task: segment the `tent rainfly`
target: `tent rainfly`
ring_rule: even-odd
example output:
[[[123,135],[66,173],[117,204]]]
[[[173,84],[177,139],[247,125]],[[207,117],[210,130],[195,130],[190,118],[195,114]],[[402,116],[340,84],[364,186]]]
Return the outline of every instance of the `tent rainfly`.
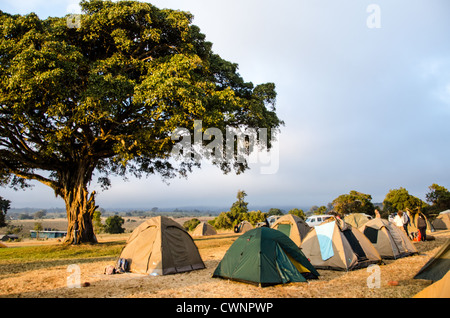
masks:
[[[252,224],[250,222],[246,221],[242,221],[242,222],[235,226],[234,231],[236,233],[244,233],[248,231],[253,229],[254,228]]]
[[[305,282],[309,279],[313,279],[318,278],[319,274],[298,247],[284,234],[280,231],[265,227],[260,227],[249,231],[240,236],[230,247],[221,261],[213,273],[213,277],[233,280],[258,285],[262,287],[293,282]]]
[[[344,221],[349,224],[356,228],[360,228],[362,226],[371,219],[365,214],[363,213],[351,213],[353,214],[349,214],[344,217]]]
[[[192,233],[192,236],[205,236],[216,235],[217,233],[215,229],[209,224],[205,222],[200,222],[202,223],[198,224]]]
[[[435,282],[418,293],[412,298],[450,298],[450,270],[444,277],[436,282]]]
[[[272,226],[271,228],[278,230],[285,234],[298,246],[300,246],[302,241],[306,236],[311,229],[311,228],[304,220],[297,216],[291,214],[287,214],[278,219]]]
[[[300,247],[313,266],[318,269],[349,270],[366,267],[371,264],[382,263],[381,256],[369,240],[357,229],[342,220],[332,217],[311,230],[303,241]]]
[[[414,277],[414,279],[419,279],[430,280],[435,282],[443,278],[447,273],[450,269],[450,239],[447,239],[443,245],[434,256],[430,258],[430,259],[418,272]]]
[[[367,237],[377,250],[383,259],[396,259],[418,253],[417,249],[403,231],[387,220],[379,218],[376,218],[369,221],[358,229]]]
[[[446,230],[450,229],[450,210],[446,210],[448,211],[441,212],[435,220],[433,220],[432,224],[435,230]]]
[[[169,218],[160,216],[149,219],[140,225],[133,231],[119,257],[124,258],[128,260],[131,272],[144,274],[157,275],[164,275],[190,271],[205,268],[197,248],[192,238],[184,229],[180,224]]]

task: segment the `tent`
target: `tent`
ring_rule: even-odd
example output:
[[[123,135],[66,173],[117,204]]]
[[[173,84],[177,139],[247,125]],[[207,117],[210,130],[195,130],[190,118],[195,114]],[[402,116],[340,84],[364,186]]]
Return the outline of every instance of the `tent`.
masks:
[[[209,224],[205,222],[201,222],[201,223],[197,225],[197,226],[192,233],[192,236],[205,236],[216,235],[217,233],[215,229]]]
[[[450,298],[450,270],[443,278],[438,281],[427,287],[423,290],[415,295],[414,298]]]
[[[359,229],[369,240],[377,250],[382,258],[387,259],[396,259],[418,253],[417,249],[404,232],[392,223],[387,220],[379,218],[376,218],[369,221],[359,228]]]
[[[371,219],[365,214],[363,213],[351,213],[353,214],[349,214],[344,217],[344,221],[349,224],[356,228],[360,228],[362,226]]]
[[[253,229],[254,228],[252,224],[250,222],[246,221],[243,221],[236,225],[234,230],[236,234],[237,233],[244,233],[248,231]]]
[[[381,263],[381,256],[365,235],[344,221],[333,217],[312,229],[303,241],[300,247],[305,255],[314,267],[319,269],[350,270],[365,267],[371,264]]]
[[[1,242],[0,243],[0,248],[5,248],[8,246],[6,245]]]
[[[183,228],[180,224],[169,218],[163,216],[159,216],[150,219],[138,226],[132,233],[127,241],[126,245],[122,251],[119,258],[124,258],[128,260],[131,272],[144,274],[159,275],[173,274],[183,272],[205,268],[197,248],[192,238]]]
[[[446,230],[450,229],[450,213],[448,213],[445,211],[443,212],[441,212],[432,223],[433,227],[437,230]]]
[[[430,259],[418,272],[414,277],[414,279],[423,279],[428,280],[437,281],[443,278],[450,269],[450,239],[447,239],[443,245],[434,256],[430,258]]]
[[[265,227],[260,227],[249,231],[240,236],[230,247],[213,273],[213,277],[228,279],[258,285],[262,287],[293,282],[305,282],[309,279],[313,279],[318,278],[319,274],[298,247],[284,234],[280,231]]]
[[[298,246],[300,246],[302,241],[306,236],[311,229],[311,228],[304,220],[297,216],[291,214],[287,214],[278,219],[271,227],[272,228],[280,231],[286,235]]]

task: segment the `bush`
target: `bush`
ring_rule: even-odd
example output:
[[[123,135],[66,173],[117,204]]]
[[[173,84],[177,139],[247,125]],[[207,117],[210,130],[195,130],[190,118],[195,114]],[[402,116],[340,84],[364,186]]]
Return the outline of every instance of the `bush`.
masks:
[[[115,234],[117,234],[124,233],[125,229],[121,227],[124,223],[124,219],[121,217],[117,215],[113,216],[111,216],[107,218],[105,222],[106,224],[104,229],[106,233]]]
[[[183,228],[188,231],[193,231],[197,226],[201,222],[198,219],[194,218],[189,220],[185,222],[184,221]]]

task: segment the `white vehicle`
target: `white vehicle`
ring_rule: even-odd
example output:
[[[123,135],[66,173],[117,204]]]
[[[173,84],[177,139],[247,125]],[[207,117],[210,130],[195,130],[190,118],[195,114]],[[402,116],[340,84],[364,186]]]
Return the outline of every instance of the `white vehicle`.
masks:
[[[306,219],[306,223],[311,227],[316,226],[320,224],[324,221],[331,217],[334,217],[331,215],[314,215],[312,216],[311,216]]]

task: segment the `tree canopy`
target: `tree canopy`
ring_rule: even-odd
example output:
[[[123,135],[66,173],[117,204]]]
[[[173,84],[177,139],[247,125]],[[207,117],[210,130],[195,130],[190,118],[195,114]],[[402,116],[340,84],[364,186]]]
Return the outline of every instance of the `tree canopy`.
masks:
[[[438,213],[448,209],[450,209],[450,191],[444,187],[437,184],[433,184],[429,187],[429,191],[426,195],[426,200],[432,205],[427,209],[429,213]]]
[[[217,128],[224,132],[227,127],[263,127],[273,131],[283,124],[275,113],[276,87],[271,83],[257,85],[244,81],[237,71],[238,65],[225,60],[212,51],[212,45],[192,22],[192,14],[177,10],[159,9],[148,3],[133,1],[108,1],[92,0],[81,2],[82,13],[77,27],[68,24],[67,18],[52,17],[42,20],[34,13],[22,16],[0,12],[0,184],[12,186],[17,189],[29,186],[28,180],[36,180],[52,188],[56,195],[64,199],[68,217],[68,243],[74,242],[74,229],[78,228],[77,242],[96,242],[91,220],[95,209],[95,193],[89,193],[88,186],[95,174],[103,188],[111,186],[110,176],[131,174],[139,177],[158,174],[163,178],[187,175],[198,163],[193,156],[176,165],[170,157],[175,142],[171,139],[172,133],[178,126],[194,131],[194,120],[202,120],[202,129]],[[216,164],[225,172],[243,172],[249,167],[246,163],[230,159]]]
[[[408,209],[412,212],[417,212],[417,210],[422,208],[427,204],[420,199],[410,194],[405,188],[401,187],[398,189],[392,189],[387,193],[383,203],[384,208],[384,212],[392,213],[401,210],[406,211],[404,210]]]
[[[333,200],[332,204],[335,211],[340,214],[343,215],[354,213],[365,213],[369,215],[374,215],[374,207],[371,201],[372,199],[371,195],[356,191],[352,190],[349,194],[344,194],[340,196]]]

